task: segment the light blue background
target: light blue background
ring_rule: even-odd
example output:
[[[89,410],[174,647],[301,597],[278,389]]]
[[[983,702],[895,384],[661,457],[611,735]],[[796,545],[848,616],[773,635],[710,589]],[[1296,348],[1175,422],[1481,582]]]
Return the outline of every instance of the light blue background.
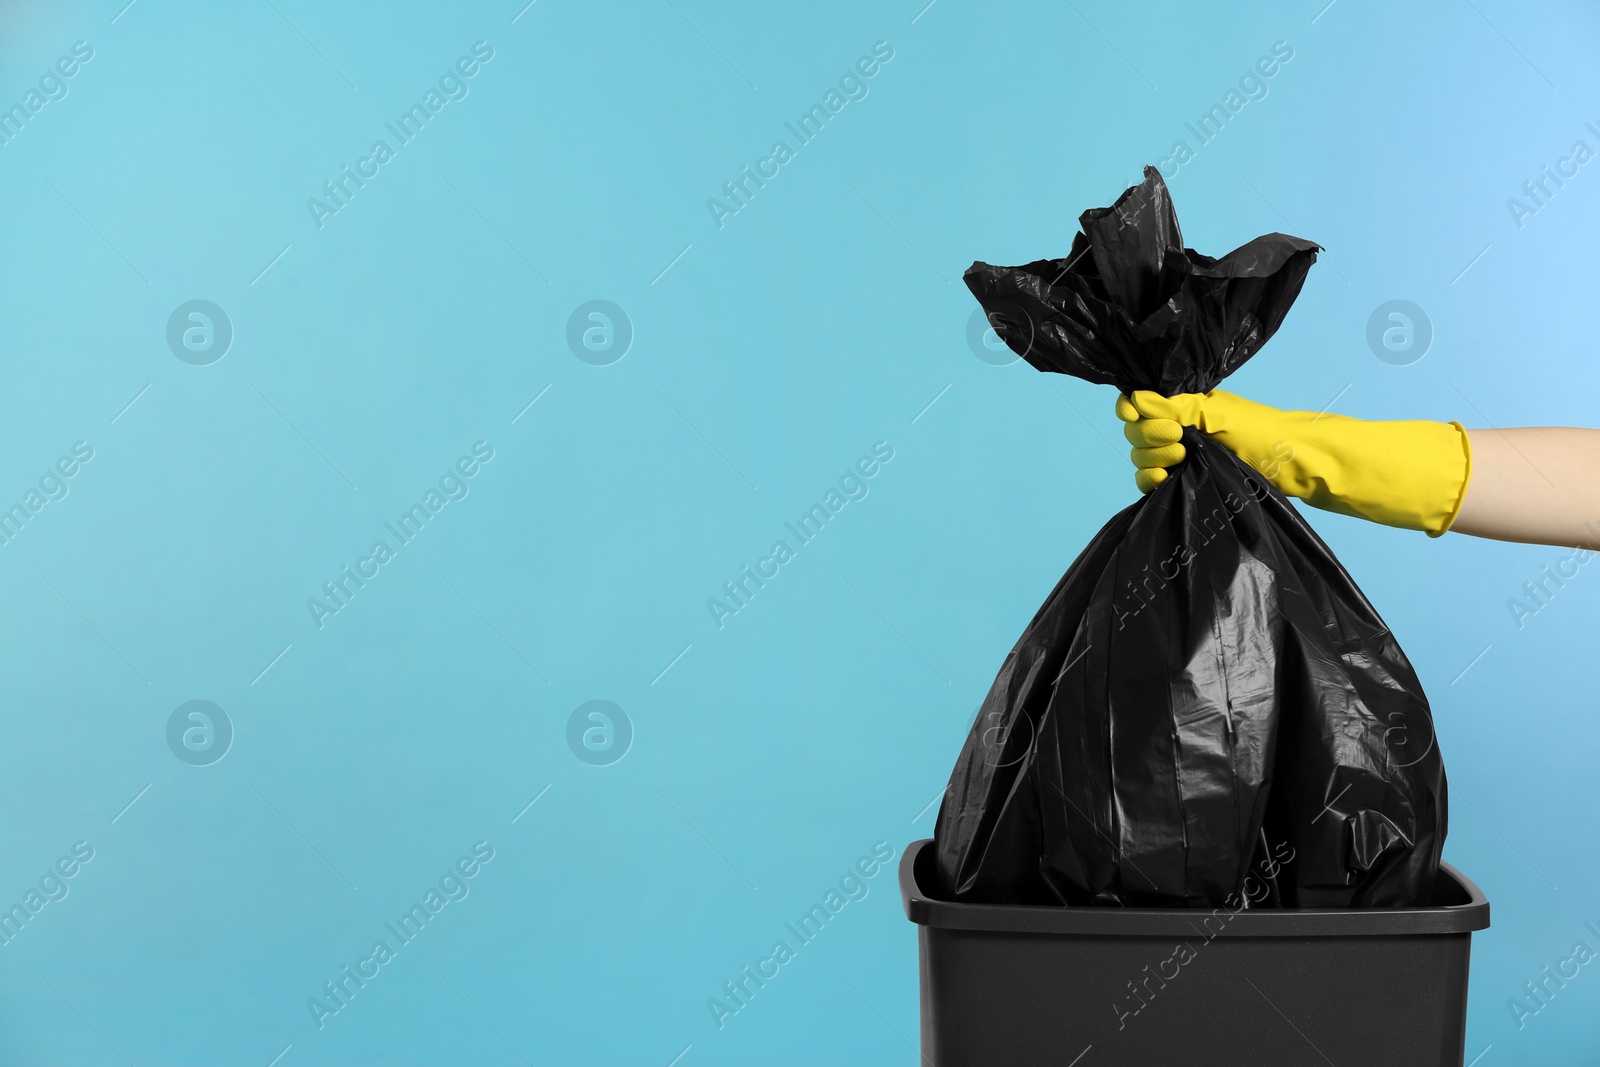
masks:
[[[901,3],[758,6],[703,0],[353,6],[112,2],[0,6],[0,102],[9,105],[79,39],[95,56],[0,153],[4,206],[0,503],[10,505],[80,439],[95,456],[1,553],[0,904],[16,901],[80,839],[96,856],[0,953],[0,1061],[9,1064],[647,1064],[913,1064],[917,1026],[915,938],[887,869],[721,1031],[705,1006],[879,840],[896,849],[931,832],[935,799],[994,669],[1052,584],[1105,519],[1135,496],[1106,389],[983,362],[967,347],[966,265],[1064,255],[1081,209],[1109,202],[1279,40],[1295,57],[1170,181],[1189,245],[1216,255],[1272,229],[1299,232],[1328,248],[1278,337],[1229,386],[1281,406],[1500,425],[1595,422],[1594,287],[1600,164],[1590,164],[1519,230],[1505,203],[1597,121],[1596,14],[1582,3],[1474,2],[1184,5]],[[1600,1054],[1600,972],[1588,967],[1520,1031],[1506,1002],[1600,923],[1600,712],[1594,688],[1599,577],[1587,567],[1519,630],[1506,603],[1558,550],[1402,533],[1313,512],[1310,516],[1400,637],[1431,693],[1454,792],[1447,856],[1489,892],[1496,924],[1475,939],[1468,1055],[1485,1067],[1592,1063]],[[478,840],[496,850],[469,888],[319,1031],[306,1004]],[[480,439],[495,459],[320,631],[305,604]],[[344,209],[318,229],[305,204],[480,39],[495,57]],[[720,631],[705,605],[879,440],[895,459]],[[705,203],[776,140],[880,39],[895,57],[738,215],[717,228]],[[1393,367],[1366,347],[1367,316],[1396,297],[1422,305],[1437,336],[1420,363]],[[192,298],[222,305],[237,335],[219,363],[192,367],[166,347],[167,317]],[[567,317],[592,298],[620,304],[637,334],[624,360],[597,368],[567,348]],[[191,767],[166,746],[167,717],[192,698],[225,708],[236,736],[221,762]],[[568,715],[593,698],[621,705],[637,734],[622,761],[592,767],[567,747]]]

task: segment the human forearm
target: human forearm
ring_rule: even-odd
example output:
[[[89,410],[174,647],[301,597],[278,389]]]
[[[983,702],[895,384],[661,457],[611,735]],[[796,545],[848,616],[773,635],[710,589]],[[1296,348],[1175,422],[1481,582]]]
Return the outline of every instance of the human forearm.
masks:
[[[1500,540],[1600,549],[1600,430],[1563,427],[1531,427],[1500,430],[1468,430],[1472,456],[1472,472],[1460,511],[1451,528],[1453,532]]]

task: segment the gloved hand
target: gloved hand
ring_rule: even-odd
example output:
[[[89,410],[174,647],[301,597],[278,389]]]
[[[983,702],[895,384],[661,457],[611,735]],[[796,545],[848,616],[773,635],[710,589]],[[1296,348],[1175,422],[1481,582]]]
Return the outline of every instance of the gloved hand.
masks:
[[[1117,398],[1116,415],[1124,421],[1140,492],[1148,493],[1167,478],[1167,469],[1183,461],[1182,428],[1190,425],[1226,447],[1268,479],[1279,490],[1319,508],[1400,528],[1423,530],[1436,537],[1449,529],[1459,510],[1472,470],[1467,431],[1459,424],[1424,421],[1368,421],[1332,414],[1280,410],[1219,390],[1166,397],[1142,389]]]

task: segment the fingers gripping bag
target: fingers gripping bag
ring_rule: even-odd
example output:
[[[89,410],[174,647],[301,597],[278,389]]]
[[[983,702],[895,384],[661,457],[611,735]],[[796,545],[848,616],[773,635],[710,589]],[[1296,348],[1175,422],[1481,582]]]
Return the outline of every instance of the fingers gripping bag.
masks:
[[[1166,907],[1397,907],[1429,905],[1446,829],[1446,784],[1428,703],[1417,676],[1386,625],[1332,553],[1264,474],[1186,426],[1186,458],[1157,489],[1111,518],[1066,572],[1009,653],[984,701],[952,773],[934,831],[938,880],[947,899],[975,903]],[[1156,169],[1112,206],[1084,212],[1068,258],[1008,268],[975,262],[964,278],[1004,341],[1036,369],[1163,395],[1209,391],[1256,353],[1279,327],[1321,248],[1311,242],[1274,232],[1215,259],[1185,248],[1168,191]]]

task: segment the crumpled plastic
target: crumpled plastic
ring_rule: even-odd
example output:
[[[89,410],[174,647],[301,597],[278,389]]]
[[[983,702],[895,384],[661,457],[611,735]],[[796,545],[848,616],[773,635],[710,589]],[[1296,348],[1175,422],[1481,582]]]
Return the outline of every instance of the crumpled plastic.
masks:
[[[1157,489],[1113,517],[1069,568],[1008,655],[980,708],[944,795],[934,835],[938,878],[947,899],[978,903],[1166,907],[1404,907],[1429,905],[1447,824],[1446,781],[1426,697],[1415,672],[1383,620],[1327,547],[1267,477],[1191,428],[1184,429],[1187,457]],[[1278,329],[1321,248],[1295,236],[1268,233],[1217,260],[1184,247],[1170,195],[1156,169],[1109,207],[1086,211],[1068,257],[1005,268],[975,261],[964,277],[1003,340],[1034,367],[1116,387],[1119,391],[1206,392],[1254,355]]]

